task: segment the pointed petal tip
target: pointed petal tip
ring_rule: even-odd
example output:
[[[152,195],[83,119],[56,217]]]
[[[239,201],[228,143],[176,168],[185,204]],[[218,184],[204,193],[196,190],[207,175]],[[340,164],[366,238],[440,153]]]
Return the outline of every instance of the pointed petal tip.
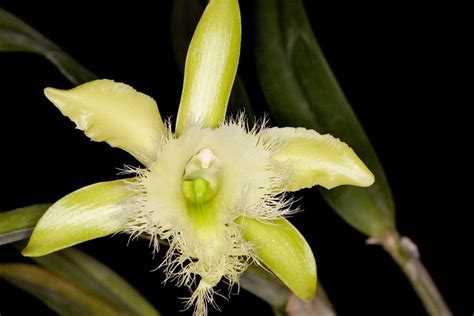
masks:
[[[317,290],[317,281],[315,277],[314,282],[313,281],[310,285],[309,283],[308,286],[305,292],[301,292],[297,294],[295,293],[296,296],[300,299],[306,302],[310,302],[311,301],[315,298]]]
[[[49,87],[45,87],[43,91],[45,95],[49,100],[50,96],[53,92],[54,91],[51,91],[56,89]]]
[[[333,183],[330,185],[326,185],[320,184],[327,189],[331,189],[343,185],[348,185],[360,187],[370,187],[375,181],[374,174],[370,170],[351,148],[353,154],[351,158],[353,163],[351,167],[351,172],[346,174],[346,178],[340,178],[338,182]]]
[[[368,187],[372,185],[375,181],[375,179],[374,175],[364,164],[364,168],[361,171],[361,175],[360,180],[358,186],[363,187]]]
[[[44,239],[42,243],[38,243],[37,241],[36,235],[35,238],[30,238],[27,245],[26,246],[21,252],[21,254],[25,257],[38,257],[47,255],[53,252],[61,250],[66,248],[69,246],[50,248],[48,242],[47,244]],[[38,235],[42,235],[41,233]]]
[[[64,95],[67,91],[68,90],[63,90],[50,87],[48,87],[43,90],[43,91],[48,100],[52,102],[55,106],[59,106],[58,102],[61,97],[64,97]]]
[[[52,245],[49,243],[38,244],[37,240],[31,242],[31,238],[27,245],[20,253],[25,257],[39,257],[47,255],[76,245],[82,242],[81,241],[75,242],[59,245]],[[39,239],[36,236],[35,239]]]
[[[347,146],[352,153],[353,169],[353,174],[352,178],[348,184],[361,187],[369,187],[375,182],[375,178],[372,172],[362,160],[354,151],[353,149]]]
[[[31,248],[30,250],[28,246],[26,248],[21,251],[21,254],[25,257],[35,257],[35,254],[31,252]]]
[[[29,243],[21,252],[21,254],[25,257],[37,257],[42,256],[47,254],[45,253],[40,252],[42,251],[38,251],[38,249],[33,249],[36,247],[31,247]]]

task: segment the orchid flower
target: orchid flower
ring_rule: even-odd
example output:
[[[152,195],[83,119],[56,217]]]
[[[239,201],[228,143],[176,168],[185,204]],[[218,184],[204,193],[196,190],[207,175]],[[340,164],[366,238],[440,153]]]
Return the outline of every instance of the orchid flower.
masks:
[[[159,240],[165,240],[170,244],[162,265],[168,279],[176,281],[178,286],[190,287],[191,293],[186,307],[194,306],[195,315],[207,315],[207,305],[213,303],[214,289],[219,282],[225,281],[232,286],[251,263],[260,264],[277,276],[302,300],[312,300],[316,290],[316,263],[310,247],[302,236],[285,217],[295,211],[287,193],[318,185],[329,189],[341,185],[370,186],[374,180],[373,175],[348,145],[333,137],[302,128],[269,128],[263,121],[252,129],[247,128],[244,116],[225,119],[225,113],[239,58],[241,31],[240,14],[237,0],[211,0],[207,6],[194,33],[187,55],[184,83],[175,129],[163,123],[156,102],[151,98],[127,85],[109,80],[95,80],[69,90],[45,88],[47,98],[93,140],[123,149],[136,158],[144,166],[128,169],[134,176],[126,179],[97,183],[78,190],[64,197],[51,206],[39,221],[23,254],[27,256],[41,256],[92,239],[120,232],[136,236],[147,234],[151,237],[155,250],[159,249]]]

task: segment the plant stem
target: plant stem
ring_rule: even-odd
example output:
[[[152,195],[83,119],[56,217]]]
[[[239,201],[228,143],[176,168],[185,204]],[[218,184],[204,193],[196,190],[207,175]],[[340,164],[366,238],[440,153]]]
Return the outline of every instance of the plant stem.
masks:
[[[396,232],[388,232],[381,242],[384,249],[390,254],[393,259],[399,266],[411,283],[429,315],[436,316],[451,316],[452,314],[439,291],[431,276],[421,261],[420,258],[417,246],[407,237],[402,237]]]

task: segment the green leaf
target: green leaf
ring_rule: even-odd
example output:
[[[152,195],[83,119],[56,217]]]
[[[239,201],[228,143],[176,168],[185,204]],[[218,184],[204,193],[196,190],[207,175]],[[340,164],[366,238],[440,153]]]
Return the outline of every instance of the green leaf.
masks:
[[[51,204],[38,204],[20,208],[10,211],[0,213],[0,245],[2,245],[14,242],[28,238],[33,230],[34,227],[40,218]]]
[[[237,75],[234,82],[230,97],[229,102],[227,113],[235,117],[244,110],[248,122],[251,127],[255,124],[255,118],[252,106],[247,90],[243,81],[239,75]]]
[[[318,289],[317,296],[312,300],[308,302],[305,302],[296,297],[295,295],[291,294],[289,298],[285,309],[286,315],[297,316],[317,315],[320,316],[335,316],[336,314],[332,305],[328,299],[325,293],[320,284],[318,284]]]
[[[186,57],[190,42],[203,11],[203,8],[199,0],[174,0],[173,3],[170,20],[170,26],[172,45],[175,60],[182,76],[184,73]]]
[[[334,308],[327,296],[321,284],[318,281],[316,296],[311,301],[307,302],[303,301],[298,298],[278,279],[260,266],[254,264],[249,267],[240,279],[240,286],[246,290],[260,298],[269,304],[273,308],[275,315],[284,315],[301,316],[312,315],[331,316],[336,315]]]
[[[103,182],[90,185],[69,194],[53,204],[41,218],[35,228],[28,244],[22,253],[26,256],[42,256],[74,245],[82,242],[112,234],[120,231],[123,227],[127,219],[126,214],[123,209],[121,203],[129,197],[132,193],[128,188],[127,180],[117,180],[115,181]]]
[[[262,263],[282,281],[296,295],[301,299],[305,301],[310,301],[315,296],[317,280],[315,260],[311,249],[305,239],[293,225],[285,219],[278,219],[267,222],[263,222],[258,220],[246,217],[240,217],[236,221],[243,229],[244,238],[255,246],[257,259]]]
[[[31,264],[11,263],[13,264],[0,264],[0,278],[1,278],[19,287],[35,296],[56,312],[62,315],[118,315],[120,311],[94,297],[72,284],[43,269]]]
[[[97,79],[97,76],[91,72],[63,51],[55,44],[24,22],[5,10],[0,8],[0,52],[25,52],[36,53],[42,55],[57,67],[66,78],[76,85]]]
[[[301,1],[270,0],[256,2],[256,26],[255,49],[257,68],[264,94],[273,114],[280,125],[291,126],[301,126],[314,129],[320,133],[329,133],[350,145],[375,176],[375,184],[368,188],[342,187],[331,190],[321,189],[323,196],[330,205],[344,220],[364,234],[375,237],[381,237],[385,231],[395,229],[394,203],[388,183],[380,163],[362,127],[350,106],[325,59],[313,34]]]
[[[120,276],[105,265],[88,255],[76,249],[71,248],[45,256],[33,258],[36,262],[65,280],[74,284],[84,291],[105,302],[125,313],[131,315],[159,315],[159,313],[138,291],[129,284]]]

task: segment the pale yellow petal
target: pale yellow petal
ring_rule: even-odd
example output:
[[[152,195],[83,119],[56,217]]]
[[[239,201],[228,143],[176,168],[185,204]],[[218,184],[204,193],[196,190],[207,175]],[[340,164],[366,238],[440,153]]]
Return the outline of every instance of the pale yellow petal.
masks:
[[[157,147],[165,130],[156,102],[150,97],[137,91],[128,85],[110,80],[95,80],[76,87],[70,90],[62,90],[51,88],[45,88],[45,94],[52,103],[66,116],[76,123],[77,127],[85,132],[85,134],[93,140],[99,142],[104,141],[113,147],[118,147],[128,152],[143,163],[147,164],[155,159]]]
[[[224,119],[228,101],[237,69],[240,51],[241,29],[239,5],[237,0],[221,0],[209,2],[201,18],[193,36],[186,58],[184,83],[177,120],[176,132],[179,136],[188,126],[199,125],[206,127],[217,127]]]
[[[22,253],[26,256],[40,256],[75,245],[82,242],[119,232],[124,226],[127,220],[127,215],[122,204],[132,193],[129,188],[126,180],[111,181],[93,184],[80,189],[64,197],[51,206],[41,218],[35,228],[27,246]]]
[[[324,135],[318,134],[316,131],[303,128],[270,128],[262,131],[262,137],[265,141],[281,143],[281,145],[272,156],[273,159],[281,163],[290,170],[290,180],[286,189],[289,191],[296,191],[301,189],[319,185],[329,189],[342,185],[351,185],[363,187],[370,186],[374,181],[374,177],[372,173],[348,145],[336,138],[328,134]]]
[[[263,222],[255,219],[240,217],[235,221],[242,227],[245,239],[253,244],[255,248],[257,259],[262,263],[293,291],[294,294],[304,301],[308,301],[312,299],[316,292],[317,281],[316,264],[312,250],[304,238],[294,226],[290,222],[285,219],[278,219],[267,222]]]

